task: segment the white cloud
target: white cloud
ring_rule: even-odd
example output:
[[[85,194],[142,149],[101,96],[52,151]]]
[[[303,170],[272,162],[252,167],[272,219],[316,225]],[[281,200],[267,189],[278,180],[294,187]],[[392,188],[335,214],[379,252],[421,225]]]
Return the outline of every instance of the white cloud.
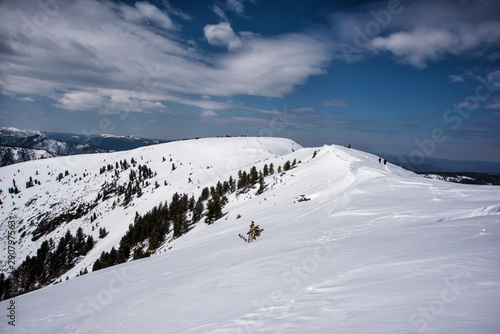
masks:
[[[104,107],[105,99],[98,94],[94,92],[89,92],[77,91],[75,92],[65,93],[57,102],[57,106],[69,110],[102,110]]]
[[[321,104],[324,106],[337,107],[347,107],[348,105],[346,100],[342,99],[330,99],[332,100],[327,100],[322,102]]]
[[[235,12],[239,14],[243,14],[244,10],[244,6],[243,4],[244,0],[226,0],[226,4],[228,8]]]
[[[205,117],[214,117],[219,115],[214,111],[212,110],[206,110],[202,112],[201,112],[200,116]]]
[[[464,76],[462,75],[456,75],[450,74],[448,77],[449,82],[452,83],[464,83],[465,81]]]
[[[437,62],[449,57],[466,56],[470,59],[478,58],[492,61],[497,58],[492,52],[491,47],[498,47],[500,40],[500,23],[498,19],[498,13],[500,9],[500,3],[480,0],[470,0],[466,1],[450,0],[434,1],[426,0],[400,5],[400,12],[387,16],[379,17],[382,11],[388,12],[382,3],[374,3],[365,5],[357,11],[345,12],[336,12],[330,16],[332,27],[331,35],[334,42],[338,43],[338,58],[349,62],[362,60],[374,55],[387,53],[393,56],[397,61],[419,68],[426,68],[430,62]],[[373,13],[379,13],[377,18]]]
[[[297,85],[304,84],[310,76],[324,73],[324,68],[330,59],[330,50],[328,44],[313,33],[298,33],[267,37],[245,32],[236,34],[227,22],[206,28],[207,40],[231,49],[230,53],[208,53],[183,38],[173,21],[171,26],[167,14],[150,4],[138,3],[133,7],[92,0],[75,0],[59,8],[59,15],[50,18],[43,27],[32,30],[28,37],[23,31],[23,15],[30,18],[37,9],[23,2],[14,4],[8,1],[0,4],[0,35],[8,36],[7,43],[17,53],[6,56],[0,53],[0,90],[12,96],[40,95],[53,99],[58,107],[70,110],[89,110],[103,113],[122,108],[139,112],[150,112],[155,103],[172,103],[194,106],[203,110],[220,110],[232,108],[231,102],[216,102],[215,98],[243,94],[270,97],[280,97],[293,91]],[[160,25],[173,28],[166,34],[156,29]],[[153,104],[141,105],[141,101],[148,101]],[[208,95],[214,100],[205,100]]]
[[[426,68],[428,60],[436,61],[441,56],[454,47],[455,41],[455,36],[448,31],[440,30],[430,30],[426,29],[412,32],[398,32],[386,37],[378,37],[372,40],[371,44],[375,49],[391,52],[402,61],[418,68]]]
[[[227,15],[226,15],[225,11],[232,12],[233,12],[242,17],[245,17],[244,13],[245,9],[245,7],[244,3],[247,2],[253,3],[256,1],[252,0],[227,0],[223,3],[217,0],[217,3],[213,6],[213,10],[222,20],[227,21],[228,21]]]
[[[448,55],[460,55],[464,53],[473,51],[480,46],[494,44],[500,42],[500,23],[489,22],[489,23],[480,24],[474,27],[466,26],[458,28],[446,29],[434,29],[428,28],[422,29],[418,29],[408,32],[397,32],[392,34],[387,37],[376,37],[371,41],[371,45],[378,50],[391,52],[401,61],[419,68],[426,68],[429,61],[436,61],[441,59]]]
[[[497,99],[496,101],[489,103],[486,107],[486,109],[493,110],[500,110],[500,99]],[[500,116],[500,113],[496,112],[494,112],[493,115],[496,116]]]
[[[228,21],[228,19],[225,13],[219,6],[215,5],[214,4],[213,9],[214,13],[220,17],[223,21]]]
[[[135,2],[135,8],[125,5],[121,5],[121,10],[126,20],[136,23],[146,23],[158,25],[162,28],[167,29],[173,29],[174,25],[172,21],[167,14],[161,11],[155,6],[149,3],[145,2]]]
[[[28,102],[35,102],[35,100],[33,98],[29,97],[22,97],[17,99],[23,101]]]
[[[243,44],[241,40],[234,32],[231,26],[228,22],[222,22],[215,25],[206,25],[204,28],[204,35],[207,40],[211,45],[227,47],[230,51],[241,47]]]
[[[328,44],[313,35],[298,34],[283,35],[271,38],[264,38],[254,35],[245,40],[245,47],[242,51],[219,58],[215,64],[219,70],[216,74],[226,78],[223,85],[230,91],[242,94],[273,97],[281,97],[293,91],[296,86],[304,84],[308,77],[325,73],[324,68],[330,59],[331,54]],[[222,80],[216,80],[212,88],[222,90],[218,85]]]

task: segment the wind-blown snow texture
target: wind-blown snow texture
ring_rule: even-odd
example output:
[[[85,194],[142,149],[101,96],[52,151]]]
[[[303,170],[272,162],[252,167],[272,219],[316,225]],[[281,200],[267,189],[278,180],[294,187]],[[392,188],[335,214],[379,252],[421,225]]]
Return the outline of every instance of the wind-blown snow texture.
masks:
[[[124,152],[57,158],[46,161],[33,161],[0,169],[3,203],[1,232],[5,233],[7,219],[15,219],[27,234],[18,248],[19,259],[35,251],[46,238],[60,236],[69,228],[74,231],[79,225],[98,242],[92,251],[66,275],[73,279],[16,298],[17,315],[15,327],[9,326],[5,316],[0,326],[1,333],[370,333],[499,333],[500,327],[500,188],[492,186],[472,186],[429,180],[391,164],[380,165],[376,156],[335,145],[318,148],[302,148],[291,140],[262,138],[215,138],[165,144]],[[199,194],[203,188],[237,175],[238,170],[273,163],[275,168],[294,158],[302,162],[282,176],[275,174],[266,178],[267,189],[263,194],[230,195],[222,218],[210,226],[200,222],[187,234],[164,245],[155,256],[73,278],[83,267],[90,267],[101,252],[117,245],[137,211],[142,214],[161,201],[169,200],[174,192]],[[159,174],[154,178],[162,185],[157,189],[149,188],[127,208],[118,206],[112,211],[110,199],[95,207],[100,225],[110,232],[106,238],[97,240],[98,231],[92,231],[88,215],[71,222],[31,243],[29,219],[43,212],[61,213],[75,202],[91,202],[110,175],[99,173],[99,166],[132,157]],[[5,195],[13,177],[22,185],[38,169],[42,185],[24,190],[13,199]],[[237,235],[246,232],[252,220],[265,230],[256,242],[246,244]],[[54,181],[57,173],[66,170],[78,177],[86,172],[91,175],[76,182],[69,176],[61,182]],[[6,311],[9,301],[0,302],[0,309]],[[311,200],[298,202],[302,194]],[[172,161],[178,169],[171,170]]]

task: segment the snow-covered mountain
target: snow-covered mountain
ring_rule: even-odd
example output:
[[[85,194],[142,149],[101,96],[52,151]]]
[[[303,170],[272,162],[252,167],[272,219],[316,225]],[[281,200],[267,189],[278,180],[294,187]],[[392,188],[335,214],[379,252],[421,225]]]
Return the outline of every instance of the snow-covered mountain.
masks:
[[[32,160],[51,158],[56,156],[42,149],[36,149],[21,147],[0,146],[0,167],[10,165],[21,162]]]
[[[78,154],[106,152],[106,150],[88,144],[63,141],[52,138],[41,132],[29,130],[21,130],[12,127],[8,128],[0,128],[0,145],[1,149],[0,162],[0,166],[4,166],[25,161],[36,159]]]
[[[131,149],[160,143],[159,140],[141,138],[134,136],[118,136],[106,134],[96,135],[88,135],[61,133],[45,132],[26,130],[22,130],[11,127],[4,127],[0,129],[0,166],[5,166],[21,162],[52,157],[113,151],[129,150]]]
[[[73,134],[48,132],[44,133],[54,139],[70,142],[92,145],[108,151],[115,151],[130,150],[139,147],[153,145],[167,141],[160,141],[162,140],[142,138],[137,136],[120,136],[108,134],[92,135]]]
[[[291,140],[275,138],[208,138],[143,147],[130,151],[65,157],[27,162],[1,168],[0,257],[8,259],[8,231],[15,231],[17,264],[27,256],[34,256],[45,240],[61,240],[69,229],[74,236],[79,228],[96,242],[91,250],[73,261],[74,266],[59,277],[63,282],[14,298],[18,314],[15,329],[4,320],[0,325],[1,332],[38,333],[259,333],[444,333],[499,333],[500,287],[500,188],[493,186],[473,186],[430,180],[391,164],[379,164],[377,156],[335,145],[316,148],[303,148]],[[84,270],[90,271],[101,254],[119,246],[130,225],[161,203],[171,202],[175,192],[198,198],[204,189],[228,180],[238,180],[243,171],[263,171],[273,163],[274,171],[263,178],[263,185],[226,191],[227,203],[222,210],[222,217],[212,224],[194,223],[177,239],[171,228],[152,257],[125,263],[77,277]],[[237,236],[245,235],[252,221],[265,230],[255,242],[246,243]],[[142,170],[149,170],[140,183],[141,187],[126,198],[126,188]],[[0,302],[0,309],[6,310],[12,300]],[[103,238],[98,238],[101,227],[109,233]],[[3,260],[3,270],[8,271],[8,262]],[[18,187],[17,193],[7,191]]]
[[[436,172],[432,173],[418,173],[427,178],[444,181],[468,184],[496,185],[500,185],[500,174],[494,174],[472,173],[464,172],[462,173],[458,172],[454,173],[448,172]]]

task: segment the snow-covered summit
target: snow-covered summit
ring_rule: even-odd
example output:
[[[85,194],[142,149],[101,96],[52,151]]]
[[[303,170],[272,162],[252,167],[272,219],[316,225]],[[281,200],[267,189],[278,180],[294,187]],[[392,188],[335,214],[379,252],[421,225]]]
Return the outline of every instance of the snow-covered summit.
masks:
[[[35,252],[40,243],[50,237],[59,238],[69,229],[74,231],[80,226],[98,242],[66,275],[70,280],[15,298],[20,313],[15,329],[25,333],[259,333],[443,333],[498,332],[499,287],[500,188],[491,186],[472,186],[429,180],[391,164],[381,165],[375,155],[335,145],[306,149],[291,140],[276,138],[207,138],[144,147],[131,151],[57,158],[46,161],[34,161],[1,169],[2,232],[7,221],[16,221],[20,242],[18,250],[20,258]],[[90,268],[101,253],[117,245],[137,213],[143,215],[160,202],[171,199],[175,192],[198,196],[204,187],[212,186],[254,166],[259,170],[274,164],[275,172],[265,177],[265,190],[258,195],[256,190],[228,193],[222,218],[209,225],[200,222],[191,226],[190,231],[175,240],[170,235],[152,258],[133,261],[75,278],[83,268]],[[144,164],[155,173],[139,197],[133,197],[129,205],[122,206],[123,197],[113,196],[95,201],[97,193],[114,179],[118,185],[127,182],[130,170]],[[77,203],[98,203],[89,213],[59,226],[35,241],[30,241],[39,217],[48,218],[69,210]],[[41,184],[25,189],[13,198],[3,189],[15,179],[20,184],[37,173]],[[260,238],[248,245],[237,236],[246,233],[252,220],[264,230]],[[116,175],[106,167],[133,158],[138,165]],[[98,239],[98,229],[91,230],[97,223],[110,233],[103,239]],[[297,163],[287,171],[278,173],[277,169],[293,161]],[[3,333],[11,329],[5,322],[0,324]],[[5,309],[9,302],[3,301],[0,308]],[[60,172],[65,177],[57,181]]]

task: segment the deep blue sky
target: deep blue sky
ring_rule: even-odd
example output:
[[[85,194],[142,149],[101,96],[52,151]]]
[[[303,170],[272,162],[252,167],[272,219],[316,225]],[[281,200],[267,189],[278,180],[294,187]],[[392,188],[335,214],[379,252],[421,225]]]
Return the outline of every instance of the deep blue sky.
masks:
[[[0,125],[57,132],[116,134],[168,139],[224,135],[275,136],[292,138],[304,146],[318,146],[331,143],[350,144],[363,150],[403,155],[439,157],[458,160],[500,160],[500,3],[485,0],[406,1],[280,1],[237,0],[195,1],[190,0],[148,1],[41,0],[36,2],[12,0],[0,3]]]

